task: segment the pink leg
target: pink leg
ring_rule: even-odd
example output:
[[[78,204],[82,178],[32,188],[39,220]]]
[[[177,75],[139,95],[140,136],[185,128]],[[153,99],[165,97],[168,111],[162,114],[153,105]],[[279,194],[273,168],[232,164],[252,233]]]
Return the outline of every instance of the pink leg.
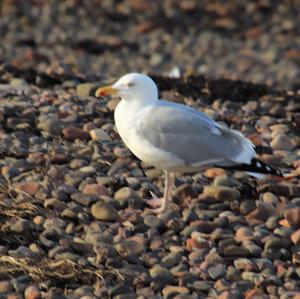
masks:
[[[162,198],[158,198],[154,193],[150,191],[151,194],[153,198],[152,200],[147,200],[147,204],[151,205],[150,206],[154,207],[154,209],[147,209],[157,214],[166,211],[169,205],[171,197],[171,192],[174,185],[174,183],[175,177],[173,173],[166,172],[165,186],[164,191],[164,195]]]

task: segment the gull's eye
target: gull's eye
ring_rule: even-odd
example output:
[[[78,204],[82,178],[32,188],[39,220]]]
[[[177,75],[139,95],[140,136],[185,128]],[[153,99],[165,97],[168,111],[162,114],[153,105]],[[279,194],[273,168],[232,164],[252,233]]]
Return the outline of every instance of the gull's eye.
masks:
[[[129,82],[127,85],[127,87],[133,87],[135,84],[133,82]]]

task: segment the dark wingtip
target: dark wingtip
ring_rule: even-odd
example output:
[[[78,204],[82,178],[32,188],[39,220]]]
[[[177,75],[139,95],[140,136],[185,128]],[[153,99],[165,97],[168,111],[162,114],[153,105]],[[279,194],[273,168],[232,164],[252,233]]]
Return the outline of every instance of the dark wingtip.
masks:
[[[231,166],[225,167],[223,167],[224,169],[237,170],[255,173],[264,174],[268,174],[277,176],[284,177],[284,175],[282,171],[258,159],[254,158],[253,157],[250,164],[239,164]]]

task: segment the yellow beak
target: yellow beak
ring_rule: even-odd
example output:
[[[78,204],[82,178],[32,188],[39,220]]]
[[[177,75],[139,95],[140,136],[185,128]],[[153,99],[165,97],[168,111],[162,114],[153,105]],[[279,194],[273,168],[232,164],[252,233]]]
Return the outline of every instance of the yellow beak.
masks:
[[[105,86],[97,89],[95,93],[95,96],[98,97],[110,95],[116,94],[119,91],[115,88],[113,88],[110,84],[109,86]]]

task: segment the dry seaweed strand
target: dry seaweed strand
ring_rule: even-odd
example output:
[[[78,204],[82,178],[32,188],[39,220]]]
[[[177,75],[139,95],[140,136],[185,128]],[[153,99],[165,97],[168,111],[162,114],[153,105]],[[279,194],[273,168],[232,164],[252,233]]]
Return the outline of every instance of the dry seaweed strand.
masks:
[[[69,260],[64,260],[54,261],[47,258],[43,258],[34,260],[26,258],[15,258],[11,256],[0,256],[0,274],[8,274],[25,273],[38,283],[41,283],[45,281],[51,281],[52,283],[61,285],[69,281],[74,280],[81,282],[88,283],[86,282],[93,283],[96,279],[100,279],[105,282],[105,279],[109,277],[123,282],[130,271],[124,271],[115,268],[102,270],[103,269],[97,269],[91,266],[79,266],[75,263]],[[132,271],[131,274],[136,275]]]

